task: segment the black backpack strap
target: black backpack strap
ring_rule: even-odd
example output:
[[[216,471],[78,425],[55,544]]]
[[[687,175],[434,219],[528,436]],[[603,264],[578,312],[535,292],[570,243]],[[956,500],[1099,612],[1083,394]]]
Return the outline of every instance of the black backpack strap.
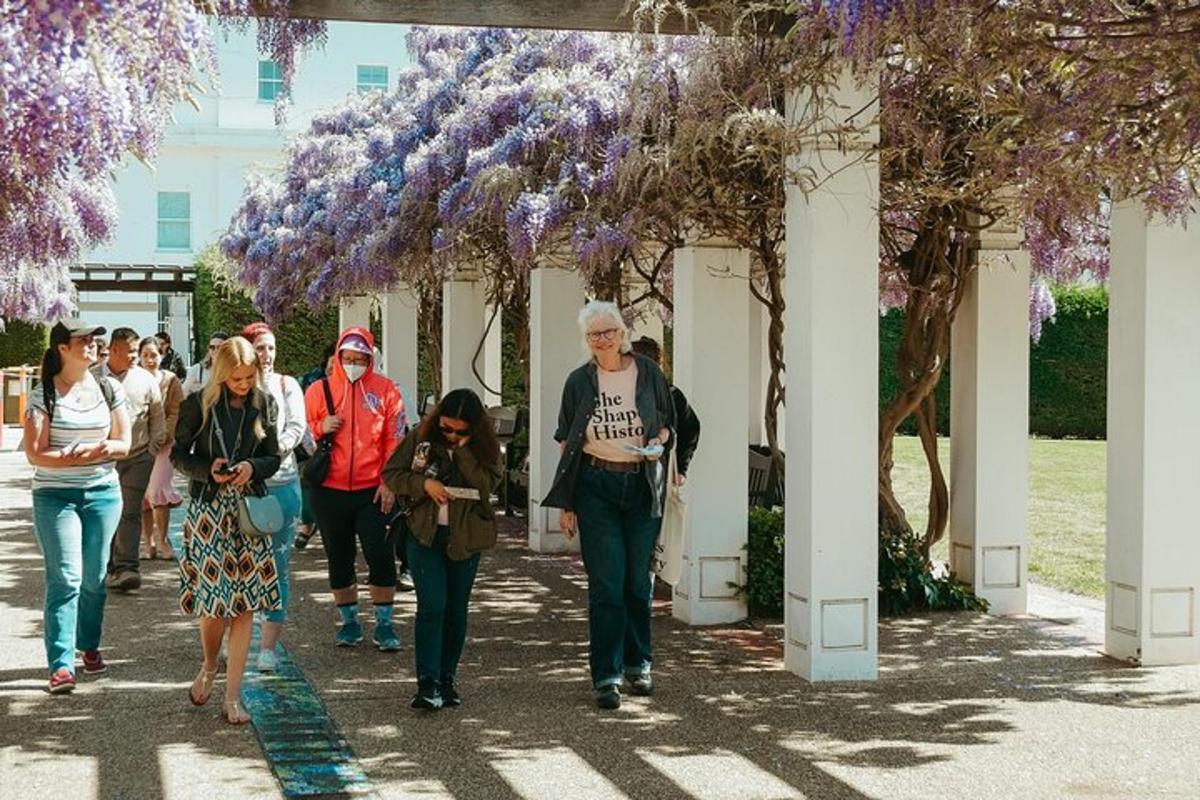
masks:
[[[335,407],[331,391],[328,377],[322,378],[322,386],[328,412],[329,416],[335,416]]]
[[[100,376],[98,381],[101,392],[107,405],[111,411],[115,404],[115,394],[109,379],[104,376]]]

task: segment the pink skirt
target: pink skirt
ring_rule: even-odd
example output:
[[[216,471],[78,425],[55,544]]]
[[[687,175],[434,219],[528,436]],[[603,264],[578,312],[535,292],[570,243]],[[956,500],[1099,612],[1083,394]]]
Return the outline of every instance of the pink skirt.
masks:
[[[165,448],[156,456],[146,493],[146,503],[152,507],[176,507],[182,505],[182,497],[173,487],[174,470],[170,458],[169,448]]]

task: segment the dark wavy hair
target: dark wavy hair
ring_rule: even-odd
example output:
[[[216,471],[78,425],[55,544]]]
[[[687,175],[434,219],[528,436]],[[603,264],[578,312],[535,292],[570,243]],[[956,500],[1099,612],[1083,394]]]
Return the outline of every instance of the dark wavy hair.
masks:
[[[480,462],[488,464],[498,464],[500,460],[500,449],[493,423],[478,395],[470,389],[460,388],[450,392],[428,413],[417,431],[418,441],[426,441],[449,446],[440,429],[440,421],[442,417],[465,421],[469,424],[469,440],[467,444]]]

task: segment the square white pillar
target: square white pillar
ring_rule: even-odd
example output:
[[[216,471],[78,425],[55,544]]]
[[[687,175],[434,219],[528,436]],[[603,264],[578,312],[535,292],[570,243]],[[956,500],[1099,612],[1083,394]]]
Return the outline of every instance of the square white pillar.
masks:
[[[464,277],[446,281],[443,286],[443,313],[442,390],[444,394],[458,388],[469,388],[484,398],[483,384],[475,373],[474,362],[484,336],[486,300],[484,282]],[[480,374],[484,374],[485,365],[482,354],[477,364]]]
[[[1108,390],[1108,471],[1106,554],[1106,652],[1113,657],[1150,665],[1200,662],[1197,594],[1200,589],[1200,541],[1196,520],[1196,499],[1200,486],[1200,419],[1195,410],[1200,391],[1200,224],[1200,215],[1191,215],[1186,228],[1157,222],[1148,225],[1141,203],[1127,202],[1114,205],[1111,230]]]
[[[879,131],[862,123],[874,118],[876,88],[857,89],[846,77],[829,99],[840,104],[843,119],[858,111],[864,134],[839,146],[823,140],[798,156],[791,165],[815,177],[807,191],[796,185],[786,186],[787,263],[788,277],[785,293],[788,312],[785,345],[788,371],[786,473],[785,662],[788,669],[810,680],[874,679],[877,675],[877,587],[878,273],[879,269],[878,222],[879,170],[873,151]],[[791,96],[789,114],[810,115],[806,97]],[[838,109],[822,106],[818,115],[839,113]]]
[[[749,305],[736,299],[748,294],[749,253],[732,247],[701,247],[678,248],[674,257],[674,379],[703,423],[702,439],[687,473],[690,486],[687,533],[682,576],[674,588],[673,615],[693,625],[726,624],[746,618],[746,599],[739,589],[744,583],[748,517],[748,439],[746,427],[739,423],[750,414],[746,385],[749,377]]]
[[[493,309],[485,306],[484,325],[487,332],[483,355],[485,384],[486,386],[483,397],[485,406],[496,406],[502,404],[503,378],[503,331],[502,326],[503,310],[496,311],[493,319]],[[491,328],[487,327],[490,320]]]
[[[402,288],[384,295],[382,299],[382,349],[384,374],[401,387],[409,424],[414,424],[419,420],[418,375],[418,326],[420,303],[418,296],[410,289]]]
[[[977,269],[971,273],[952,330],[950,509],[950,568],[957,578],[989,603],[990,612],[1000,614],[1018,614],[1026,612],[1028,545],[1029,300],[1030,264],[1029,254],[1020,248],[1019,231],[1014,224],[1009,229],[984,231]]]
[[[578,537],[569,541],[562,533],[559,524],[559,509],[541,507],[540,502],[551,489],[560,454],[560,446],[554,439],[565,381],[569,373],[583,362],[582,337],[578,325],[578,314],[585,301],[584,289],[576,274],[558,269],[540,267],[533,270],[530,277],[530,473],[528,523],[530,548],[537,552],[561,552],[578,549]]]
[[[347,327],[356,326],[370,330],[370,317],[372,305],[372,298],[365,296],[352,296],[342,298],[339,304],[339,331],[344,331]]]

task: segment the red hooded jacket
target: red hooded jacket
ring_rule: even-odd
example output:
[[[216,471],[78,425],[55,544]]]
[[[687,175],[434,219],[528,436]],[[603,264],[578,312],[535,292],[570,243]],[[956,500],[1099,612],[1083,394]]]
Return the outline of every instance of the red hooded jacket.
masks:
[[[348,491],[374,489],[380,485],[382,468],[402,439],[403,400],[394,383],[384,376],[375,372],[373,358],[366,372],[357,382],[351,383],[340,360],[340,348],[347,336],[358,335],[374,348],[374,338],[368,330],[360,327],[350,327],[340,334],[332,371],[328,379],[334,405],[334,414],[342,418],[342,426],[334,435],[329,471],[323,485],[327,488]],[[322,422],[329,414],[321,380],[309,386],[305,394],[306,416],[314,438],[322,437]]]

